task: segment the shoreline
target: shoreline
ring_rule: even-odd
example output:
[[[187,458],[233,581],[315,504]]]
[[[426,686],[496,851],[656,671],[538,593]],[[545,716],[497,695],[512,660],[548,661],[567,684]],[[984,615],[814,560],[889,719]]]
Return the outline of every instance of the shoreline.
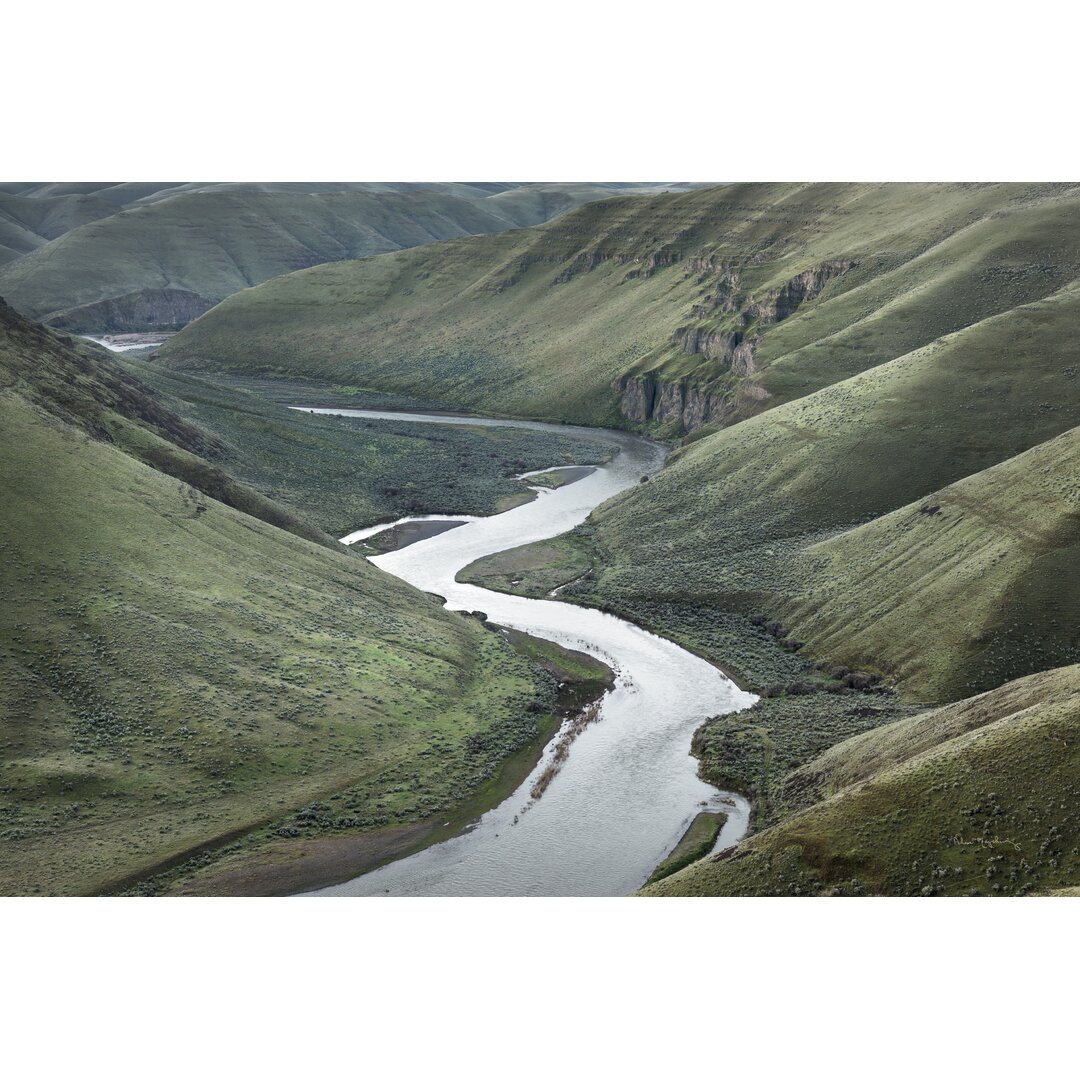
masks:
[[[550,742],[563,730],[566,716],[577,716],[610,689],[614,679],[609,669],[602,667],[609,677],[604,684],[578,672],[576,679],[559,679],[576,699],[570,712],[561,699],[554,712],[541,719],[537,737],[499,763],[497,774],[464,799],[454,810],[438,814],[436,820],[392,825],[359,834],[329,832],[291,839],[251,835],[257,830],[244,830],[252,845],[241,844],[218,859],[191,866],[170,860],[175,873],[140,876],[141,882],[169,895],[286,895],[309,892],[348,881],[470,830],[485,813],[501,804],[528,778]],[[558,479],[571,482],[593,472],[595,465],[569,469]],[[661,640],[668,640],[653,630],[611,610],[611,614]],[[709,665],[740,689],[742,682],[708,659]],[[553,643],[521,634],[522,639],[552,650],[561,648]],[[668,446],[637,434],[639,441],[650,443],[667,456]],[[396,523],[386,522],[367,528],[377,533]],[[557,465],[521,476],[552,474]],[[221,848],[219,841],[202,847],[202,853]],[[300,411],[323,412],[312,406],[290,406]],[[589,694],[581,694],[581,682],[591,683]],[[577,654],[583,659],[597,662],[586,654]],[[685,651],[702,659],[694,649]]]
[[[326,833],[298,840],[272,840],[235,866],[181,879],[162,888],[160,896],[285,896],[300,895],[345,882],[466,832],[485,813],[504,802],[524,782],[567,721],[604,696],[615,682],[611,669],[604,680],[566,680],[557,697],[554,711],[539,718],[539,731],[535,739],[504,758],[495,776],[469,795],[451,813],[439,813],[436,820],[389,826],[363,833]],[[133,889],[182,866],[185,861],[255,832],[260,826],[219,839],[170,861],[172,865],[140,875],[119,888]],[[507,638],[518,652],[523,651],[512,637],[521,637],[521,646],[540,641],[545,648],[555,644],[515,630]],[[594,660],[586,654],[563,649],[566,653]],[[494,633],[503,629],[489,624]]]

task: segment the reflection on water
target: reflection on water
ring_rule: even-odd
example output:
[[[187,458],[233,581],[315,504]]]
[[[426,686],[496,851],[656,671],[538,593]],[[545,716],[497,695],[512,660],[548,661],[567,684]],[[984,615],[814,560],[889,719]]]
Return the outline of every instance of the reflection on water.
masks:
[[[606,613],[556,601],[515,597],[455,582],[455,573],[479,557],[563,533],[584,521],[593,508],[661,467],[664,449],[630,434],[539,423],[339,409],[309,411],[384,419],[463,424],[507,424],[541,430],[580,431],[609,440],[620,451],[609,464],[557,490],[542,490],[535,501],[499,515],[482,518],[373,559],[381,568],[424,590],[444,596],[451,609],[485,611],[492,620],[598,656],[617,671],[616,687],[604,698],[598,718],[575,740],[567,761],[538,802],[528,796],[533,777],[546,766],[552,747],[517,791],[464,834],[345,883],[318,891],[318,895],[622,895],[637,889],[676,842],[700,808],[723,809],[730,815],[717,846],[726,847],[745,832],[748,808],[744,799],[718,792],[698,778],[689,747],[693,731],[707,716],[748,707],[756,698],[738,688],[712,665],[666,640]],[[380,526],[345,537],[350,543],[387,526]]]

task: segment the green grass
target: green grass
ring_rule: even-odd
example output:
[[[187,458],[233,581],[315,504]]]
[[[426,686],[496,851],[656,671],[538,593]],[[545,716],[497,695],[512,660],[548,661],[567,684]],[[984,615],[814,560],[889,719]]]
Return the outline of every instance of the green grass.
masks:
[[[716,417],[727,422],[830,385],[984,319],[1049,296],[1077,277],[1080,257],[1077,196],[1068,185],[751,184],[702,189],[681,194],[593,203],[535,229],[450,241],[359,261],[336,263],[280,277],[231,298],[189,327],[162,350],[172,363],[319,377],[445,400],[457,406],[602,424],[625,423],[613,380],[643,376],[680,397],[688,386],[712,397]],[[831,262],[851,267],[789,313],[773,310],[786,284]],[[736,330],[757,346],[746,372],[710,346],[687,352],[680,344],[691,330],[700,338]],[[676,432],[690,420],[667,417],[667,428]]]
[[[711,851],[727,819],[727,814],[720,812],[703,812],[696,815],[687,830],[672,851],[656,868],[646,883],[651,884],[672,874],[703,857]]]
[[[535,718],[536,736],[504,754],[496,766],[467,792],[460,792],[433,817],[429,813],[420,823],[370,822],[357,831],[355,813],[371,795],[355,789],[335,794],[327,800],[304,808],[290,820],[252,831],[211,853],[200,853],[185,862],[134,884],[128,891],[143,895],[170,894],[279,895],[341,881],[460,833],[485,812],[502,801],[522,783],[538,760],[545,743],[556,733],[564,717],[578,712],[613,686],[614,674],[605,664],[588,655],[515,630],[487,625],[538,673],[542,693],[527,706]],[[435,792],[444,778],[433,777]]]
[[[812,650],[854,667],[872,666],[885,670],[897,684],[924,700],[950,700],[1038,670],[1080,661],[1080,429],[1075,428],[1017,456],[805,551],[804,583],[796,601],[776,605]]]
[[[224,297],[277,275],[328,261],[358,258],[449,238],[534,225],[591,200],[602,199],[634,185],[556,184],[545,185],[363,184],[188,184],[180,185],[103,185],[96,191],[27,187],[0,192],[0,294],[26,315],[81,333],[179,327]]]
[[[563,586],[589,572],[593,564],[592,554],[579,540],[577,534],[571,534],[499,552],[470,564],[458,573],[457,580],[499,591],[537,598],[545,598],[554,590]]]
[[[841,743],[786,778],[787,796],[805,808],[749,839],[723,858],[706,858],[644,891],[662,895],[1021,895],[1076,887],[1080,866],[1080,666],[1040,673],[951,705],[920,713]]]
[[[691,752],[699,759],[699,775],[720,789],[739,792],[752,800],[751,829],[757,831],[784,818],[792,810],[787,789],[788,773],[836,744],[855,735],[881,727],[915,711],[913,707],[902,705],[894,695],[860,693],[829,684],[819,684],[818,689],[801,693],[786,693],[759,700],[750,710],[713,717],[695,731]]]
[[[461,804],[495,777],[507,756],[537,741],[554,681],[477,621],[445,611],[440,604],[351,554],[299,519],[310,540],[226,505],[191,482],[217,483],[225,474],[165,435],[195,446],[206,437],[95,350],[77,352],[3,308],[0,341],[0,462],[4,510],[0,523],[4,586],[0,624],[0,890],[7,894],[104,892],[252,830],[291,830],[367,831],[427,820]],[[166,445],[191,477],[168,476],[139,458]],[[232,493],[274,506],[230,477]]]
[[[499,628],[499,632],[519,654],[527,658],[532,664],[551,675],[560,688],[560,705],[566,712],[576,712],[614,686],[614,674],[606,664],[587,653],[567,649],[553,642],[510,628]]]

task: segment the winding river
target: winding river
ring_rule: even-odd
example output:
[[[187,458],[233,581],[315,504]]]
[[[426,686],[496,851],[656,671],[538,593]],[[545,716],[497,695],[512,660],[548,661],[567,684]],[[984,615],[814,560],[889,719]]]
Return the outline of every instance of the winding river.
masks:
[[[608,464],[557,490],[540,489],[537,500],[495,516],[479,518],[433,516],[435,520],[464,520],[465,524],[372,559],[378,566],[421,589],[441,595],[452,610],[484,610],[491,620],[599,657],[617,672],[616,686],[603,699],[597,719],[575,739],[565,763],[539,800],[529,799],[533,780],[549,761],[556,741],[551,742],[533,772],[508,799],[482,816],[467,832],[315,895],[572,895],[625,895],[637,889],[672,848],[697,812],[711,808],[729,813],[716,847],[727,847],[745,832],[749,808],[744,798],[719,791],[699,779],[689,749],[693,731],[706,717],[748,707],[756,697],[739,689],[714,666],[669,641],[611,615],[559,601],[517,597],[456,582],[456,573],[481,556],[564,533],[584,521],[595,507],[661,467],[665,449],[629,433],[531,422],[350,409],[305,409],[322,414],[430,423],[506,426],[580,434],[610,442],[618,452]],[[350,533],[342,542],[351,543],[396,523]]]

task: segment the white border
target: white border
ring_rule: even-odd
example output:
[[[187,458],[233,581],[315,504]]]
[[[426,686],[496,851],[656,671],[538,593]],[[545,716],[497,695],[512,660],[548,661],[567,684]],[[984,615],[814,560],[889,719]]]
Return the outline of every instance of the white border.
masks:
[[[1075,177],[1078,155],[1074,129],[1076,15],[1057,0],[1029,0],[1023,6],[931,0],[884,6],[852,1],[671,0],[646,5],[606,0],[550,0],[534,5],[478,0],[465,4],[328,2],[254,7],[231,0],[188,0],[181,6],[152,7],[138,0],[107,0],[75,6],[9,5],[4,14],[4,153],[0,172],[5,179],[382,180],[1037,180]]]
[[[1077,174],[1074,104],[1075,16],[1066,4],[864,3],[575,2],[261,5],[201,0],[158,6],[112,0],[84,5],[9,5],[4,14],[2,179],[443,180],[1069,179]],[[373,1076],[501,1076],[518,1071],[600,1076],[956,1076],[1049,1073],[1070,1046],[1076,920],[1070,901],[414,901],[338,902],[86,901],[4,901],[3,1060],[12,1076],[287,1076],[341,1069]]]

